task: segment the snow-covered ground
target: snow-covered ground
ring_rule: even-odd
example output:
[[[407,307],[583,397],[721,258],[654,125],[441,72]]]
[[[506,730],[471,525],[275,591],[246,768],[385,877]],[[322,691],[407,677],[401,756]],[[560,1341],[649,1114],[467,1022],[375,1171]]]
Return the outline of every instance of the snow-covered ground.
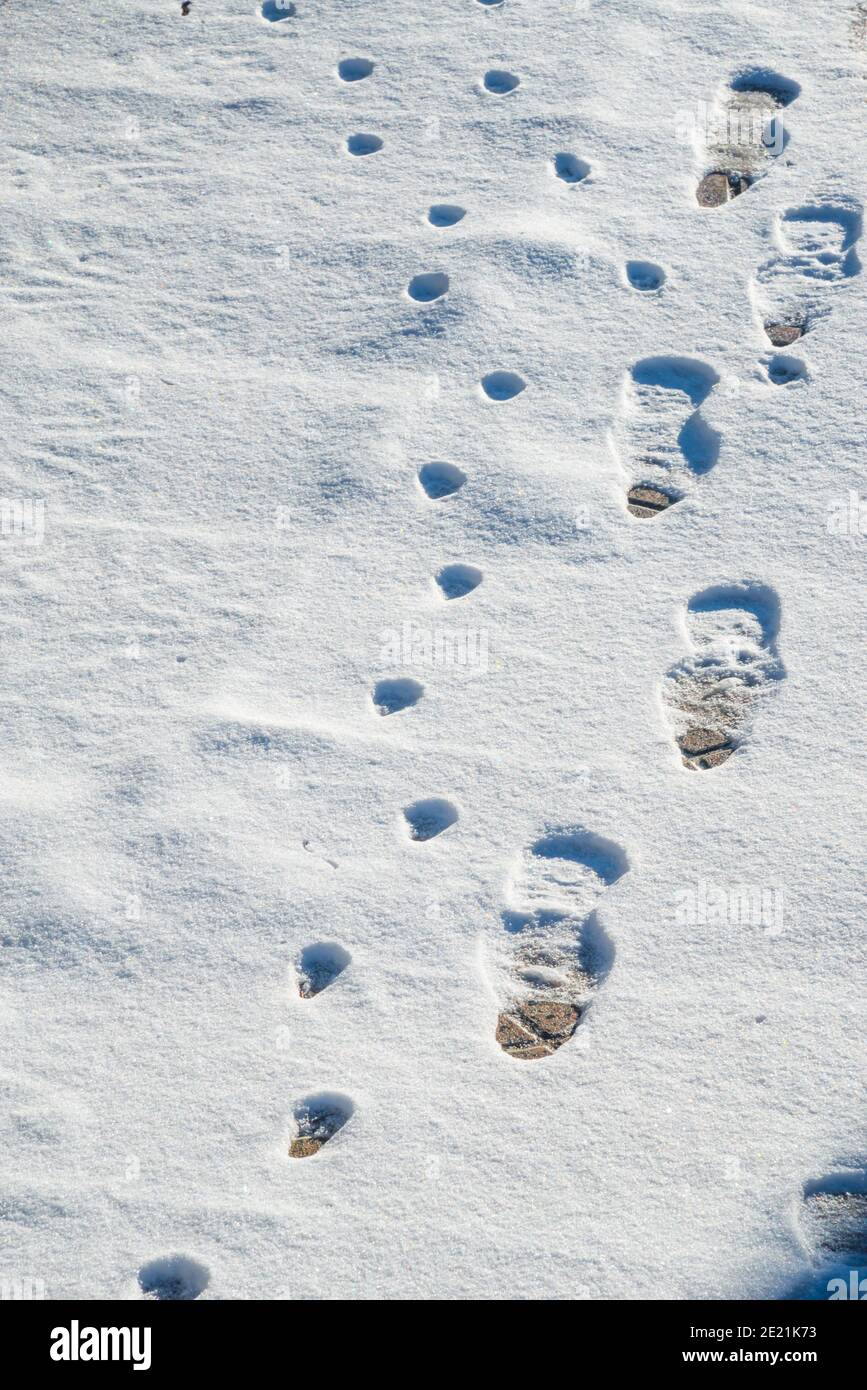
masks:
[[[161,1287],[150,1262],[180,1254],[203,1298],[764,1298],[804,1278],[817,1254],[802,1212],[805,1185],[865,1163],[864,384],[865,17],[846,3],[668,0],[298,0],[292,15],[252,0],[162,0],[7,2],[0,7],[5,61],[0,260],[2,462],[3,808],[1,1278],[43,1284],[50,1297],[137,1297]],[[678,673],[700,661],[689,600],[744,595],[761,687],[724,766],[686,768],[675,741]],[[517,925],[584,921],[598,952],[590,1007],[571,1040],[532,1061],[497,1045]],[[720,154],[704,104],[724,110],[737,75],[762,69],[785,81],[784,138],[747,191],[723,207],[699,207],[695,187]],[[677,464],[681,500],[662,516],[631,515],[625,499],[657,442]],[[304,1104],[324,1095],[348,1123],[303,1162],[287,1154]],[[314,998],[298,994],[298,958],[322,941],[342,947],[340,975]],[[762,324],[804,312],[807,333],[775,349]],[[588,844],[609,857],[595,877],[582,856]]]

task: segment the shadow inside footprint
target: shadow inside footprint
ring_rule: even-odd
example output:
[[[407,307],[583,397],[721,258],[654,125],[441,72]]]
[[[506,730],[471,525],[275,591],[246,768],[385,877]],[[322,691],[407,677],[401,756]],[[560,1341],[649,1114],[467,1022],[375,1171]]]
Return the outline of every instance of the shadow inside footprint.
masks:
[[[329,942],[319,942],[305,947],[300,954],[298,962],[298,990],[301,997],[305,999],[313,998],[327,988],[351,964],[351,955],[346,949],[337,943]]]
[[[459,205],[453,204],[433,204],[428,210],[428,220],[431,225],[440,228],[447,228],[455,225],[463,219],[467,211]]]
[[[592,907],[598,896],[628,870],[628,858],[617,844],[579,829],[553,832],[539,839],[526,857],[522,895],[527,901],[527,911],[503,913],[503,924],[512,941],[511,984],[506,986],[507,1000],[497,1019],[496,1040],[504,1051],[516,1060],[536,1060],[550,1055],[572,1036],[586,1013],[595,992],[605,980],[614,962],[614,947]]]
[[[324,1092],[307,1097],[295,1105],[293,1115],[295,1134],[289,1145],[289,1156],[293,1158],[305,1158],[314,1155],[340,1131],[353,1115],[355,1107],[350,1098],[339,1093]]]
[[[867,1174],[862,1169],[835,1173],[825,1178],[807,1183],[804,1187],[802,1225],[808,1241],[819,1259],[846,1258],[867,1265]]]
[[[441,500],[456,493],[466,482],[466,475],[455,465],[445,462],[436,461],[423,465],[418,474],[418,481],[426,496],[432,500]]]
[[[458,811],[454,804],[444,798],[426,798],[413,803],[405,808],[403,813],[410,839],[415,842],[425,842],[441,834],[457,822],[459,818]]]
[[[391,715],[412,707],[421,699],[424,693],[424,686],[412,677],[382,679],[377,682],[372,693],[372,700],[377,713],[382,716]]]
[[[626,280],[632,288],[642,292],[649,293],[659,290],[664,284],[666,279],[665,273],[661,267],[649,261],[631,260],[626,263],[625,270]]]
[[[810,1250],[814,1267],[811,1272],[779,1294],[783,1300],[818,1301],[863,1300],[867,1294],[867,1172],[861,1169],[837,1172],[820,1180],[807,1183],[804,1188],[800,1217],[800,1223],[805,1242]]]
[[[796,381],[808,379],[808,372],[804,362],[794,357],[778,354],[770,359],[766,365],[766,370],[769,381],[778,386],[787,385]]]
[[[556,176],[565,183],[573,185],[581,182],[586,179],[590,172],[590,164],[572,154],[563,152],[555,155],[553,162]]]
[[[347,138],[346,147],[350,154],[361,157],[368,156],[379,151],[383,148],[383,140],[378,136],[368,133],[358,132]]]
[[[374,72],[374,63],[368,59],[355,57],[341,60],[338,65],[338,74],[341,80],[347,83],[353,83],[367,78]]]
[[[485,395],[491,400],[497,402],[504,402],[514,398],[524,391],[527,382],[515,372],[499,370],[487,374],[482,380],[481,385]]]
[[[704,208],[720,207],[745,192],[766,172],[770,157],[779,157],[786,145],[788,136],[777,114],[778,110],[791,104],[801,92],[798,84],[769,69],[750,68],[737,73],[729,83],[727,94],[713,121],[708,122],[708,130],[713,132],[707,152],[711,167],[700,181],[696,191],[697,203]]]
[[[676,741],[687,769],[710,770],[728,760],[740,742],[754,702],[765,695],[785,673],[775,647],[780,618],[778,597],[769,587],[753,583],[730,586],[713,586],[692,597],[687,608],[687,622],[693,653],[668,673],[664,696],[673,720]]]
[[[145,1298],[163,1301],[189,1301],[197,1299],[208,1286],[210,1274],[207,1268],[197,1261],[186,1256],[175,1254],[155,1259],[142,1266],[138,1274],[138,1281]]]
[[[483,80],[485,89],[490,93],[496,95],[505,95],[514,91],[520,85],[520,78],[508,71],[493,69],[486,72]]]
[[[263,19],[272,22],[279,22],[296,16],[297,8],[293,0],[265,0],[260,9]]]
[[[435,576],[436,582],[444,598],[451,601],[463,598],[472,592],[482,581],[483,576],[482,571],[472,565],[456,563],[441,568]]]
[[[442,272],[429,272],[417,275],[410,281],[407,290],[408,296],[416,302],[426,304],[434,302],[442,298],[449,290],[449,276]]]

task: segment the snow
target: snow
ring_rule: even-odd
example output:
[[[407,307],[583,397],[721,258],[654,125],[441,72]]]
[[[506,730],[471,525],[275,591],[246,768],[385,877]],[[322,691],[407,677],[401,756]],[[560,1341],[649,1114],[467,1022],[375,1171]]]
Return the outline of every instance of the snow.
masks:
[[[298,0],[294,15],[265,17],[253,0],[139,0],[4,8],[6,87],[0,273],[4,509],[43,502],[0,539],[4,691],[3,1106],[0,1185],[3,1278],[41,1281],[52,1298],[140,1297],[167,1282],[215,1299],[764,1298],[804,1278],[815,1256],[803,1210],[804,1185],[865,1164],[864,950],[863,253],[865,49],[850,4],[771,4],[606,0]],[[614,959],[574,1037],[541,1061],[516,1061],[497,1046],[498,960],[530,848],[547,834],[600,836],[629,866],[592,903]],[[665,677],[692,653],[686,606],[696,593],[758,585],[779,605],[775,679],[734,757],[710,772],[683,767],[665,707]],[[639,407],[632,367],[654,361],[698,363],[703,424],[720,437],[718,459],[665,515],[640,522],[625,507]],[[678,128],[746,68],[768,69],[801,89],[784,113],[786,147],[748,191],[719,209],[695,203],[707,149]],[[809,282],[810,331],[778,356],[762,328],[766,298]],[[347,1121],[313,1157],[288,1158],[296,1117],[315,1096],[338,1097]],[[349,963],[314,998],[299,997],[298,971],[321,944]],[[773,919],[730,910],[742,887],[773,897]],[[803,210],[818,209],[823,245],[811,244]]]

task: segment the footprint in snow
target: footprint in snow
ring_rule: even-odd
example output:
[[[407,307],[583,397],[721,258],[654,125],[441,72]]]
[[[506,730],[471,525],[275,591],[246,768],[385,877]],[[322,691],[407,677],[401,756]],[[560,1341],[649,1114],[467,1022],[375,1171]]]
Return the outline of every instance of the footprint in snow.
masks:
[[[344,59],[339,62],[337,71],[340,79],[345,83],[353,83],[363,80],[372,75],[375,64],[369,59],[356,57]]]
[[[381,716],[388,716],[410,708],[417,704],[424,694],[424,686],[414,678],[403,677],[379,680],[374,687],[371,697],[375,712]]]
[[[291,1158],[304,1158],[313,1156],[345,1126],[354,1112],[354,1105],[347,1096],[337,1093],[322,1093],[309,1096],[296,1104],[293,1113],[293,1136],[290,1140],[288,1152]]]
[[[430,272],[417,275],[411,279],[407,287],[407,294],[409,298],[418,303],[425,304],[433,303],[443,298],[449,290],[449,276],[442,272]]]
[[[768,381],[773,385],[784,386],[799,382],[809,381],[809,374],[806,364],[800,359],[784,354],[777,354],[764,361],[764,368]]]
[[[662,267],[652,262],[643,260],[630,260],[625,264],[624,271],[626,283],[633,289],[645,294],[651,295],[659,292],[666,281],[666,274]]]
[[[570,153],[561,152],[555,155],[553,161],[553,170],[557,178],[568,185],[574,186],[584,181],[590,173],[590,165],[585,161]]]
[[[142,1266],[138,1273],[138,1283],[145,1298],[162,1301],[190,1301],[198,1298],[208,1286],[210,1274],[206,1266],[191,1258],[178,1253],[154,1259]]]
[[[626,500],[628,512],[640,520],[652,519],[682,499],[700,476],[710,470],[718,459],[720,436],[706,424],[699,408],[720,378],[702,361],[671,356],[643,359],[634,365],[626,381],[624,405],[618,429],[623,461],[630,479]]]
[[[709,208],[721,206],[744,192],[768,171],[772,160],[780,154],[787,141],[780,111],[795,101],[801,91],[798,84],[767,69],[746,69],[734,77],[719,100],[705,111],[706,128],[699,133],[704,156],[705,172],[698,185],[696,195],[699,206]]]
[[[297,8],[293,0],[264,0],[261,9],[262,18],[270,22],[280,22],[295,17],[297,13]]]
[[[548,831],[525,853],[510,890],[521,909],[502,914],[506,933],[497,988],[502,1003],[496,1026],[496,1041],[509,1056],[519,1060],[536,1060],[549,1056],[572,1037],[613,964],[614,949],[593,911],[598,898],[629,869],[627,857],[618,845],[578,827]]]
[[[413,803],[405,808],[403,814],[406,831],[410,840],[417,843],[426,842],[438,836],[455,824],[459,818],[457,807],[451,802],[442,798],[427,798]]]
[[[351,155],[362,157],[371,155],[382,150],[384,141],[379,137],[369,133],[358,132],[349,136],[346,142],[346,148]]]
[[[300,954],[297,967],[298,992],[303,999],[313,998],[329,987],[343,972],[351,962],[351,955],[346,949],[337,943],[329,942],[318,942],[305,947]]]
[[[484,74],[483,83],[485,90],[492,95],[501,96],[508,95],[517,89],[520,84],[520,78],[516,75],[505,70],[497,69],[491,69]]]
[[[440,203],[431,205],[428,211],[427,220],[431,225],[440,229],[445,229],[456,225],[466,216],[466,210],[461,205]]]
[[[440,501],[447,497],[452,496],[463,487],[467,480],[466,474],[455,465],[445,462],[436,461],[423,465],[418,472],[418,482],[425,495],[432,501]]]
[[[460,563],[443,566],[434,577],[442,598],[452,601],[464,598],[480,585],[483,578],[483,572],[475,566]]]
[[[830,298],[861,270],[856,245],[862,233],[861,208],[841,202],[809,205],[787,211],[778,221],[776,229],[777,253],[760,267],[751,288],[752,298],[767,337],[775,348],[789,346],[807,333],[816,322],[828,314]]]
[[[690,599],[686,613],[686,631],[691,653],[668,672],[662,694],[685,767],[696,770],[709,770],[722,764],[741,746],[756,711],[786,673],[775,648],[779,622],[779,602],[772,589],[753,583],[711,587]]]
[[[483,394],[490,400],[497,402],[504,402],[515,398],[525,390],[527,383],[520,375],[514,372],[502,370],[496,370],[483,377],[480,384]]]

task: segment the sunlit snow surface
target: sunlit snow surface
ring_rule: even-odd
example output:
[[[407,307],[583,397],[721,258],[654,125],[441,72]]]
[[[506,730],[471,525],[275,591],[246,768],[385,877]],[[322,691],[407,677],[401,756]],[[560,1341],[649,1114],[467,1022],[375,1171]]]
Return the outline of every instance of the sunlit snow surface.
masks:
[[[850,5],[699,4],[678,0],[297,0],[292,14],[252,0],[6,5],[0,223],[3,1108],[0,1108],[0,1277],[42,1285],[51,1298],[767,1298],[810,1279],[818,1257],[804,1221],[802,1192],[840,1170],[864,1172],[864,31]],[[619,849],[617,881],[593,880],[599,930],[614,949],[604,980],[573,1038],[536,1061],[510,1058],[494,1039],[513,926],[538,909],[525,887],[527,857],[546,836],[596,836]],[[755,703],[742,741],[723,767],[684,768],[666,714],[663,683],[693,655],[686,607],[694,595],[758,585],[779,607],[774,689]],[[766,67],[800,89],[783,116],[787,141],[746,192],[720,208],[699,208],[702,104],[718,102],[737,74]],[[677,504],[650,520],[626,511],[626,487],[640,479],[634,449],[681,452]],[[300,1113],[339,1096],[342,1125],[297,1163],[288,1154]],[[810,330],[779,350],[762,328],[790,300],[808,308]],[[298,984],[312,947],[337,950],[313,997]],[[557,913],[582,918],[568,875],[551,865]],[[695,362],[703,390],[664,395]]]

